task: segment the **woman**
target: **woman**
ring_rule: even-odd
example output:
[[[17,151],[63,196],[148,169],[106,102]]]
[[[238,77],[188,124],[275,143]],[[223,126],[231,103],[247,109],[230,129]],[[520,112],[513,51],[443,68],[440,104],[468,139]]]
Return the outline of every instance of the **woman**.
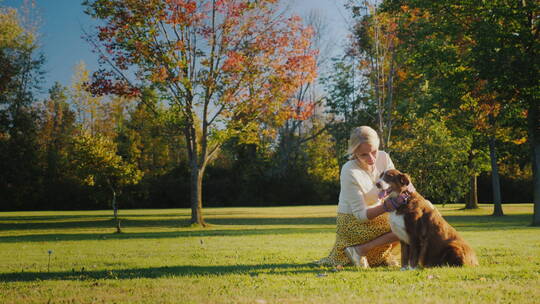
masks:
[[[354,129],[351,133],[348,150],[349,161],[343,165],[340,176],[340,192],[336,223],[337,227],[336,242],[328,257],[321,259],[317,264],[335,266],[348,264],[352,262],[356,265],[364,267],[395,264],[391,256],[391,250],[393,245],[397,244],[398,239],[396,235],[391,232],[387,211],[392,210],[392,204],[380,203],[378,199],[379,191],[375,185],[380,174],[386,170],[395,168],[388,154],[378,150],[380,141],[376,131],[366,125]]]

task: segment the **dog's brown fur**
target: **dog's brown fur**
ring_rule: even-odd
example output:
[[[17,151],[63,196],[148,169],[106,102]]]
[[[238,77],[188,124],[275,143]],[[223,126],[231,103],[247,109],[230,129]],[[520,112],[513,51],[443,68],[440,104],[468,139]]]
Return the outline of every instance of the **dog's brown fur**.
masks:
[[[415,268],[419,265],[424,267],[447,266],[462,266],[466,265],[473,266],[477,266],[478,262],[474,251],[449,223],[448,224],[437,210],[432,207],[417,191],[412,193],[408,193],[410,196],[406,204],[399,206],[396,211],[396,215],[403,215],[405,224],[406,231],[409,237],[409,244],[401,241],[402,267],[409,267]],[[382,179],[389,184],[393,191],[400,194],[405,192],[410,182],[408,175],[402,173],[397,170],[388,170],[381,175]]]

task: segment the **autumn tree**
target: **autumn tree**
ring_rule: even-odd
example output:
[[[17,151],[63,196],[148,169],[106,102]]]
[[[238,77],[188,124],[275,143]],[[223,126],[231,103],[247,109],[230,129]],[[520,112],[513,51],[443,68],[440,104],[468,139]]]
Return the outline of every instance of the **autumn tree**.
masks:
[[[202,179],[207,165],[217,154],[224,141],[232,136],[262,131],[259,126],[274,121],[285,120],[291,113],[284,103],[297,89],[301,84],[315,77],[314,51],[309,51],[312,31],[301,24],[301,18],[278,13],[279,5],[277,0],[244,1],[234,0],[160,0],[138,1],[96,0],[84,2],[88,14],[102,22],[97,34],[87,37],[102,55],[100,60],[109,66],[94,75],[90,89],[95,93],[106,93],[137,96],[141,94],[140,86],[147,83],[158,89],[161,98],[169,101],[170,107],[178,112],[178,121],[186,141],[191,172],[191,189],[192,223],[205,224],[202,213]]]
[[[145,95],[145,101],[139,101],[133,109],[130,109],[118,128],[118,136],[116,140],[119,148],[119,153],[127,160],[132,163],[137,164],[138,168],[146,175],[151,176],[158,176],[163,174],[172,169],[186,159],[185,150],[185,146],[175,124],[172,124],[167,114],[168,110],[163,104],[159,104],[155,92],[148,91]]]
[[[133,98],[118,96],[111,96],[109,99],[102,96],[94,96],[86,90],[86,85],[91,79],[91,72],[88,70],[84,61],[80,61],[75,67],[69,92],[68,93],[71,103],[76,114],[76,122],[86,131],[93,135],[99,134],[104,135],[112,139],[117,136],[117,128],[125,116]]]
[[[506,126],[515,137],[521,135],[519,131],[521,124],[512,123],[508,116],[512,116],[516,113],[522,113],[521,118],[527,121],[527,141],[530,147],[530,161],[533,175],[532,182],[534,206],[533,225],[540,226],[540,50],[540,28],[538,21],[540,14],[540,7],[537,1],[524,0],[511,2],[498,0],[494,1],[465,1],[464,6],[464,12],[471,15],[471,26],[468,31],[475,41],[473,63],[474,67],[485,84],[484,96],[489,102],[483,104],[491,108],[489,119],[492,125],[499,125]],[[523,142],[517,138],[510,138],[519,144]],[[500,113],[505,114],[504,119],[497,118]]]
[[[472,94],[479,80],[476,76],[476,71],[470,67],[471,49],[472,44],[470,36],[464,36],[464,27],[468,23],[464,20],[457,21],[449,16],[455,11],[448,8],[438,13],[436,8],[447,7],[441,4],[425,2],[423,7],[409,6],[405,3],[397,9],[396,13],[402,18],[400,31],[408,56],[408,65],[412,71],[412,76],[421,80],[417,87],[421,88],[419,91],[424,93],[425,98],[419,101],[420,105],[418,109],[420,113],[429,113],[435,109],[440,109],[441,119],[447,120],[447,124],[455,135],[473,142],[468,146],[467,165],[470,182],[469,198],[465,207],[472,209],[478,208],[477,197],[477,177],[486,167],[484,163],[487,141],[483,140],[485,125],[477,124],[485,114],[480,107],[478,97]],[[499,187],[493,190],[498,191]]]
[[[339,158],[336,157],[336,147],[335,142],[330,132],[325,130],[310,140],[306,142],[305,152],[307,157],[307,175],[317,182],[317,186],[314,187],[317,193],[316,196],[320,199],[330,201],[334,200],[337,195],[338,194],[333,192],[338,189],[340,168],[339,165]],[[317,124],[323,124],[323,122],[317,121],[312,122],[315,124],[315,128],[322,129],[323,127]]]
[[[470,145],[468,166],[471,183],[471,207],[476,206],[474,191],[477,176],[484,168],[485,151],[489,150],[491,166],[494,202],[494,215],[502,215],[500,187],[498,169],[499,164],[497,148],[502,142],[516,140],[514,136],[521,132],[515,132],[507,125],[509,115],[516,112],[515,98],[508,96],[507,92],[513,92],[511,88],[501,89],[488,75],[503,75],[506,70],[492,64],[493,60],[480,59],[485,50],[493,49],[492,43],[496,40],[490,38],[486,39],[485,22],[492,13],[486,6],[485,1],[454,1],[447,3],[420,0],[400,1],[388,0],[383,3],[384,10],[400,16],[399,36],[403,39],[406,51],[406,61],[412,72],[414,77],[422,80],[422,86],[428,94],[421,106],[423,112],[428,113],[434,109],[441,110],[444,119],[448,119],[448,125],[456,136],[472,138],[474,142]],[[487,73],[486,67],[492,67],[491,73]]]
[[[70,108],[68,101],[68,90],[57,82],[49,89],[49,95],[39,107],[40,111],[38,135],[38,139],[43,160],[41,165],[44,179],[43,182],[44,194],[48,194],[56,200],[59,200],[60,193],[65,193],[66,182],[70,178],[69,173],[68,155],[72,137],[76,134],[75,114]]]
[[[298,163],[303,161],[300,156],[307,145],[321,135],[327,131],[328,124],[322,123],[325,119],[323,108],[324,99],[319,86],[319,79],[313,79],[312,81],[303,83],[285,104],[290,108],[292,115],[282,125],[278,126],[278,144],[275,157],[275,164],[280,175],[286,174],[292,169],[302,166]],[[312,45],[320,51],[314,57],[318,69],[324,68],[328,61],[332,43],[325,18],[319,12],[312,11],[307,15],[305,23],[314,30],[311,40]],[[306,48],[306,56],[311,50]]]
[[[397,101],[396,94],[399,80],[398,75],[402,66],[398,57],[398,50],[400,42],[398,38],[398,19],[390,14],[379,10],[379,3],[375,1],[362,1],[350,0],[346,6],[351,10],[354,21],[348,55],[356,57],[357,67],[362,76],[366,78],[370,96],[370,100],[375,106],[375,125],[381,139],[381,147],[386,150],[390,145],[393,125],[395,121]]]
[[[99,191],[109,193],[110,195],[111,206],[113,210],[114,219],[117,220],[118,209],[117,198],[125,186],[136,183],[141,179],[142,174],[134,165],[123,160],[117,153],[117,149],[116,145],[113,141],[102,135],[98,134],[94,136],[85,131],[81,130],[80,135],[72,137],[72,144],[69,152],[70,164],[77,177],[81,183],[94,188]],[[120,229],[119,222],[117,222],[118,232]]]

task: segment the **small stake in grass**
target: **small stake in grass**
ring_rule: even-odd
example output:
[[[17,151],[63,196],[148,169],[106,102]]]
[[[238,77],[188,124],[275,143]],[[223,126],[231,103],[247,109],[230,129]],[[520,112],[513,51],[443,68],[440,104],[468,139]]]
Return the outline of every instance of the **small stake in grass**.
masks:
[[[48,274],[50,271],[50,265],[51,255],[53,252],[52,250],[48,250]]]
[[[121,233],[121,231],[122,233],[120,224],[120,220],[118,217],[117,222],[117,228],[116,226],[117,230],[116,233]]]

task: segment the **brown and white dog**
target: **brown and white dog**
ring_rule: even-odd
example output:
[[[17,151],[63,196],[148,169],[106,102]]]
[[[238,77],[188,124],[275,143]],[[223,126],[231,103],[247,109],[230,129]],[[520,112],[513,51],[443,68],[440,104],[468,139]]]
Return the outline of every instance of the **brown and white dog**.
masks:
[[[424,267],[447,266],[478,266],[477,258],[473,250],[451,225],[447,223],[436,209],[412,187],[409,176],[393,168],[382,173],[376,185],[381,190],[380,197],[387,200],[386,204],[392,204],[395,210],[390,213],[390,223],[392,231],[397,235],[401,242],[401,255],[402,269],[414,269],[419,265]]]

